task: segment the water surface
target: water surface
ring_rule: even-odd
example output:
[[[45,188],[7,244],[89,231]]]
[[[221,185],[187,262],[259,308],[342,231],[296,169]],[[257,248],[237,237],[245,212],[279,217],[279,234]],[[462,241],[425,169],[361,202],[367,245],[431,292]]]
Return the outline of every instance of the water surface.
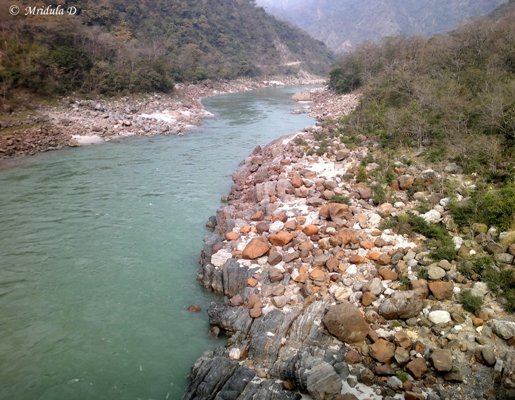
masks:
[[[290,97],[298,88],[275,88],[211,98],[205,101],[206,108],[215,114],[215,118],[206,120],[202,127],[182,137],[131,138],[117,143],[47,153],[25,159],[18,167],[0,170],[0,399],[30,400],[109,399],[179,399],[186,383],[185,378],[194,360],[206,350],[222,344],[209,336],[206,312],[191,314],[184,310],[192,303],[199,303],[204,310],[214,296],[202,290],[195,280],[206,220],[219,206],[219,199],[230,189],[232,172],[257,144],[263,145],[278,137],[312,124],[313,120],[305,115],[289,114],[294,105]]]

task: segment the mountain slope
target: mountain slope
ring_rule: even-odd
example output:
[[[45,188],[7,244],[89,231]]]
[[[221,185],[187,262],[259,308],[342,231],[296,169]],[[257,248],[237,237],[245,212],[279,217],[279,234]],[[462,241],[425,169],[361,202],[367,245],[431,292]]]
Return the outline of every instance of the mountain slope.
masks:
[[[172,89],[174,81],[191,81],[209,78],[231,78],[264,74],[296,72],[301,69],[324,74],[332,61],[331,53],[324,44],[311,38],[299,29],[277,20],[256,6],[252,0],[155,0],[133,1],[129,0],[73,1],[65,0],[62,7],[75,6],[78,11],[77,15],[47,16],[23,16],[26,4],[19,4],[22,11],[17,17],[4,12],[0,16],[0,96],[6,98],[18,89],[42,95],[79,90],[85,92],[115,93],[124,92],[166,91]],[[0,0],[0,8],[8,11],[10,1]]]
[[[273,14],[304,29],[314,37],[323,41],[337,52],[343,52],[366,40],[375,41],[387,36],[394,36],[399,35],[406,36],[419,34],[427,37],[448,31],[453,28],[466,18],[473,16],[485,15],[508,0],[430,0],[424,1],[412,0],[258,0],[257,3]]]

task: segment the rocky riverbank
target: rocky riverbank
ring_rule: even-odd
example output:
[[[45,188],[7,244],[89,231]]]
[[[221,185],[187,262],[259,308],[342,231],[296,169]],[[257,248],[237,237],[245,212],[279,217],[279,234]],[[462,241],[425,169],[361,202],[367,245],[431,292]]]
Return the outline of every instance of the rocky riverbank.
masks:
[[[193,365],[184,399],[298,399],[302,398],[342,400],[363,399],[506,399],[515,397],[514,363],[515,323],[486,284],[465,268],[463,262],[485,253],[492,261],[494,270],[513,269],[515,234],[477,225],[467,237],[458,235],[449,212],[450,196],[461,197],[474,182],[453,164],[440,168],[402,157],[386,161],[376,143],[364,137],[338,137],[331,121],[355,107],[358,96],[337,96],[323,89],[297,96],[298,101],[313,102],[309,110],[320,119],[317,126],[255,149],[233,176],[234,184],[225,204],[207,224],[214,232],[205,240],[198,279],[206,288],[225,295],[225,303],[211,305],[208,312],[213,334],[226,333],[229,337],[226,347],[205,354]],[[473,312],[463,298],[465,293],[481,300],[483,306]],[[378,181],[388,176],[388,193],[381,192]],[[445,257],[444,249],[454,257]]]
[[[202,119],[211,115],[202,107],[201,98],[218,94],[240,92],[264,87],[321,83],[321,79],[310,76],[300,77],[280,77],[272,79],[242,79],[230,81],[205,81],[195,84],[178,84],[172,95],[160,94],[106,99],[100,98],[89,100],[66,97],[60,100],[58,104],[50,106],[40,105],[30,112],[2,114],[0,120],[0,159],[4,159],[29,155],[65,147],[99,143],[129,136],[175,135],[184,133],[189,129],[198,125]]]

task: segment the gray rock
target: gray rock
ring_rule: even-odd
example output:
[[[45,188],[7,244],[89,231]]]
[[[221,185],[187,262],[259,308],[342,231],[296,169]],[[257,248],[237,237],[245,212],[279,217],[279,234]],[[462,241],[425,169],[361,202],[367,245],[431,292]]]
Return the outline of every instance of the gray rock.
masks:
[[[219,327],[231,335],[237,332],[247,333],[252,325],[252,319],[249,315],[248,310],[242,307],[232,307],[224,304],[212,302],[207,310],[209,318],[210,324]]]
[[[431,360],[434,367],[437,371],[444,372],[448,372],[452,370],[453,363],[452,362],[452,355],[450,350],[444,349],[435,349],[431,355]]]
[[[386,383],[388,387],[392,388],[394,390],[400,390],[403,386],[403,384],[401,380],[395,376],[390,376],[387,381]]]
[[[249,356],[259,365],[265,368],[271,368],[277,359],[280,349],[282,345],[281,340],[285,337],[292,323],[299,314],[299,310],[295,309],[288,312],[284,312],[279,310],[273,310],[265,315],[261,318],[253,322],[250,332]]]
[[[231,297],[235,295],[240,293],[247,285],[247,280],[249,276],[249,268],[242,266],[234,259],[230,259],[224,264],[223,271],[223,291],[226,296]]]
[[[511,338],[515,337],[515,322],[502,320],[494,320],[491,325],[491,327],[494,333],[498,336],[506,340],[510,340]]]
[[[512,264],[514,258],[513,255],[512,255],[508,253],[498,253],[500,254],[495,254],[494,257],[495,261],[499,263],[510,264]]]
[[[435,264],[433,264],[428,267],[428,275],[429,279],[434,280],[439,280],[446,276],[446,271],[442,268]]]
[[[492,348],[488,346],[486,346],[481,349],[481,353],[483,360],[486,365],[491,366],[495,365],[496,361],[496,357],[494,352]]]
[[[313,365],[307,374],[306,384],[307,390],[313,398],[321,400],[327,398],[327,395],[332,395],[340,393],[342,384],[340,376],[339,376],[331,365],[322,361],[318,361]]]
[[[383,290],[382,282],[381,279],[376,277],[363,286],[363,291],[368,291],[377,296],[381,294]]]
[[[238,365],[237,363],[219,355],[213,357],[213,352],[199,359],[194,365],[190,374],[188,388],[183,396],[183,400],[206,399],[213,399],[236,369]]]
[[[417,316],[423,308],[423,303],[420,299],[415,291],[409,290],[411,291],[394,292],[391,297],[383,301],[379,307],[378,311],[380,315],[389,320],[396,319],[408,319]]]
[[[515,357],[513,352],[507,354],[506,359],[503,370],[501,376],[498,392],[497,398],[498,400],[505,399],[515,399]]]

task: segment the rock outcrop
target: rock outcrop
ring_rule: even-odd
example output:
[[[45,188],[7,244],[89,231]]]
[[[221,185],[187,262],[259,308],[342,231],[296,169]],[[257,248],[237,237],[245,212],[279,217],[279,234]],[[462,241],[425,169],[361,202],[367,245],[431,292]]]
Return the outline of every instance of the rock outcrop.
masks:
[[[257,147],[233,176],[234,183],[225,205],[217,213],[213,234],[204,244],[199,280],[206,287],[225,296],[224,304],[213,304],[208,311],[211,325],[230,335],[226,347],[201,357],[192,370],[185,399],[298,399],[301,392],[316,400],[355,399],[470,399],[480,393],[487,398],[508,399],[514,389],[512,369],[514,335],[512,318],[504,313],[487,286],[463,275],[456,260],[432,260],[425,236],[405,230],[402,217],[408,211],[436,223],[452,225],[448,207],[449,199],[435,193],[435,185],[447,178],[424,166],[412,166],[397,160],[389,186],[389,198],[378,201],[372,181],[358,182],[357,171],[362,166],[371,177],[381,166],[371,160],[374,143],[362,138],[361,145],[347,146],[330,135],[332,125],[320,124],[288,138],[280,139],[263,148]],[[469,289],[485,301],[483,309],[475,315],[465,310],[460,302],[462,292]],[[451,230],[451,238],[458,252],[481,251],[479,243],[473,245]],[[507,247],[489,245],[496,254],[506,254]],[[437,212],[420,212],[421,204]],[[322,96],[317,90],[311,98]],[[351,96],[348,100],[352,105],[356,97]],[[338,111],[346,107],[339,103]],[[503,263],[513,260],[503,257]]]

